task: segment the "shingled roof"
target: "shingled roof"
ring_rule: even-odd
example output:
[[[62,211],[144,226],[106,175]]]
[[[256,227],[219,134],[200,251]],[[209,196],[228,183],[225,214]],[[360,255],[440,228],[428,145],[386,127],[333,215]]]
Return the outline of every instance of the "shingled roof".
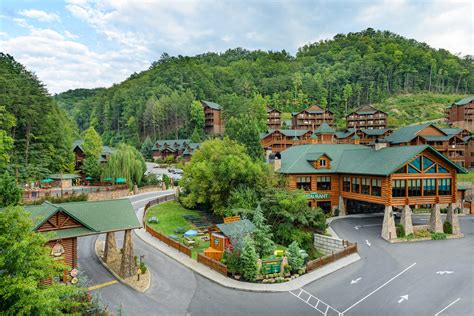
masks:
[[[429,149],[442,160],[453,167],[457,169],[459,173],[466,173],[466,171],[429,146],[428,145],[414,146],[390,147],[378,150],[361,145],[345,144],[319,144],[317,145],[307,145],[293,146],[281,153],[281,164],[280,173],[289,174],[315,174],[338,173],[363,174],[370,175],[381,175],[385,176],[391,174],[424,150]],[[308,155],[319,156],[322,152],[333,160],[329,168],[322,168],[318,169],[314,168],[308,160]]]
[[[54,239],[70,237],[75,237],[131,229],[142,228],[132,206],[128,199],[117,199],[115,200],[63,203],[59,204],[53,204],[49,202],[45,202],[41,205],[25,206],[26,211],[30,212],[34,225],[34,230],[38,229],[41,225],[57,212],[62,212],[74,219],[84,227],[64,229],[50,232],[49,239]]]

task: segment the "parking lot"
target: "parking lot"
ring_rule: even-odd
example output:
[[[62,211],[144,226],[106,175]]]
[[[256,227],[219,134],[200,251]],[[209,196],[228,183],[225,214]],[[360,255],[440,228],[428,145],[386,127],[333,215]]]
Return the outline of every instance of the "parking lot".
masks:
[[[474,216],[460,216],[461,228],[466,237],[459,239],[390,244],[380,238],[383,216],[347,218],[334,221],[331,226],[341,238],[357,242],[362,260],[305,287],[303,292],[293,291],[292,295],[298,298],[301,304],[306,304],[313,314],[330,315],[474,315],[473,293],[474,271]],[[426,215],[413,215],[414,224],[426,224],[430,217]]]

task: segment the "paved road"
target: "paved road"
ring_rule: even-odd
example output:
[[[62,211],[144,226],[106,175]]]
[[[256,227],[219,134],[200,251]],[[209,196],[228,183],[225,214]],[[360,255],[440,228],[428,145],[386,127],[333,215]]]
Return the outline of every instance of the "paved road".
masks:
[[[348,218],[335,221],[331,225],[342,238],[358,242],[362,260],[333,274],[304,287],[304,292],[286,293],[254,293],[227,289],[208,280],[183,267],[135,237],[134,250],[137,255],[143,254],[152,274],[152,286],[145,294],[141,294],[119,283],[97,290],[102,300],[113,312],[122,307],[124,315],[270,315],[324,315],[321,310],[331,316],[346,311],[344,315],[434,315],[453,302],[441,315],[473,315],[474,247],[474,216],[460,218],[466,238],[436,242],[431,241],[405,244],[389,244],[379,238],[382,217],[368,218]],[[112,280],[113,276],[100,264],[94,253],[93,246],[96,237],[79,238],[79,264],[94,285]],[[158,193],[148,193],[130,198],[136,211],[145,205],[147,199],[155,198]],[[415,223],[426,223],[426,217],[415,216]],[[328,304],[319,303],[315,308],[309,305],[318,303],[317,297]],[[455,271],[452,273],[436,274],[437,271]],[[399,301],[403,295],[408,295],[408,300]],[[118,243],[123,238],[118,235]],[[350,284],[358,279],[357,283]]]

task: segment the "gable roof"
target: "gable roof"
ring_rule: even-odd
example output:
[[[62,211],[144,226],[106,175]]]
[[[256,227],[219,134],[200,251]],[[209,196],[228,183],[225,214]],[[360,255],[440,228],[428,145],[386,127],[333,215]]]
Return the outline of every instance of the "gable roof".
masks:
[[[380,136],[384,134],[388,131],[390,131],[390,129],[360,129],[361,132],[367,135],[372,136]]]
[[[474,101],[474,96],[469,96],[471,97],[467,97],[463,99],[457,101],[452,104],[454,105],[464,105],[473,101]]]
[[[296,130],[290,129],[280,129],[272,130],[274,129],[269,129],[267,133],[261,133],[260,135],[261,139],[262,139],[278,131],[285,136],[290,137],[299,137],[309,132],[310,132],[310,130],[300,129]]]
[[[190,139],[177,139],[175,140],[157,140],[154,145],[152,149],[153,150],[159,150],[160,148],[161,147],[165,145],[172,146],[180,148],[190,143]]]
[[[205,106],[207,106],[211,108],[212,109],[217,110],[221,110],[222,107],[218,104],[213,102],[207,101],[201,101],[201,103]]]
[[[242,233],[243,234],[251,233],[255,230],[255,226],[254,225],[251,221],[247,219],[243,219],[243,220],[233,222],[225,224],[225,223],[216,225],[221,232],[226,236],[234,236],[238,235]]]
[[[102,151],[100,155],[108,156],[109,155],[115,152],[115,149],[105,145],[103,146],[102,147]],[[77,147],[83,152],[84,152],[83,145],[84,141],[80,139],[73,141],[72,150],[73,150]],[[99,160],[101,160],[101,157],[99,157]]]
[[[334,134],[335,132],[335,130],[330,127],[326,122],[323,122],[315,131],[314,133],[317,134]]]
[[[294,116],[303,112],[306,112],[312,114],[322,114],[325,112],[333,113],[333,112],[327,109],[326,110],[321,107],[322,106],[316,105],[312,105],[298,112],[291,112],[292,116]]]
[[[266,108],[267,113],[273,112],[274,111],[280,113],[282,112],[274,108],[272,108],[268,106]]]
[[[340,139],[341,138],[345,138],[350,136],[355,133],[355,129],[353,128],[349,128],[344,131],[336,132],[335,133],[335,137]]]
[[[371,105],[363,105],[354,111],[349,114],[350,115],[354,114],[355,113],[360,115],[373,114],[377,112],[384,112],[375,108]]]
[[[461,128],[452,127],[450,128],[440,128],[442,131],[448,135],[455,135],[463,131],[463,129]]]
[[[63,212],[84,226],[80,229],[73,228],[47,232],[52,234],[50,239],[80,236],[130,229],[142,228],[135,214],[133,207],[128,199],[118,199],[116,200],[76,202],[69,203],[53,204],[45,201],[42,205],[28,206],[24,207],[31,215],[34,225],[34,229],[37,229],[52,216],[58,212]]]
[[[280,173],[292,174],[342,173],[373,175],[381,175],[385,176],[391,174],[424,150],[428,149],[434,153],[441,159],[461,173],[466,173],[466,171],[429,146],[428,145],[414,146],[390,147],[377,150],[362,145],[342,144],[323,144],[319,145],[303,145],[290,147],[281,153],[281,164]],[[312,154],[317,155],[323,152],[332,158],[332,162],[330,168],[322,169],[315,169],[307,160],[308,154]]]
[[[445,135],[447,135],[444,131],[434,125],[430,123],[425,123],[427,124],[414,125],[401,128],[395,131],[390,135],[385,138],[385,140],[391,143],[396,144],[409,142],[415,138],[421,130],[425,129],[426,127],[431,126],[435,128]]]

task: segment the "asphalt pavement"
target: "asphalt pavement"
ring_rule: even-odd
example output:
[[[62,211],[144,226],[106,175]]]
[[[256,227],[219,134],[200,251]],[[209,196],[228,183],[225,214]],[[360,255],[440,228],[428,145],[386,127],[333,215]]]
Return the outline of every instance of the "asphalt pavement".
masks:
[[[367,218],[348,218],[332,221],[331,226],[341,238],[357,242],[362,260],[314,282],[293,293],[257,293],[228,289],[198,275],[148,245],[134,236],[134,250],[136,255],[143,255],[152,275],[152,286],[146,293],[142,294],[120,283],[107,286],[95,291],[112,312],[121,311],[123,315],[335,315],[342,313],[350,315],[474,315],[473,293],[474,269],[474,216],[459,217],[464,237],[460,239],[391,244],[380,238],[382,216]],[[96,257],[93,246],[97,237],[79,238],[79,265],[94,286],[114,279],[113,276],[102,266]],[[149,200],[167,192],[152,192],[129,198],[136,211]],[[428,217],[414,215],[414,223],[425,224]],[[121,234],[117,234],[119,246],[122,238]]]

